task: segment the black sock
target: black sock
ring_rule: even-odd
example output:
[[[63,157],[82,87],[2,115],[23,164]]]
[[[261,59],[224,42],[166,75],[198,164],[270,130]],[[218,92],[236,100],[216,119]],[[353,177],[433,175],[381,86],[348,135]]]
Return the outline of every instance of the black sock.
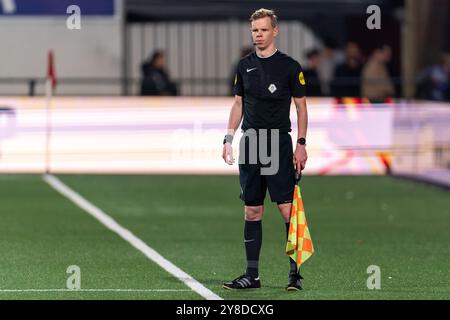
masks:
[[[291,258],[289,256],[290,268],[290,272],[293,273],[298,271],[297,269],[297,265],[295,261]],[[286,239],[288,239],[290,223],[288,221],[286,224],[285,222],[286,228]]]
[[[259,257],[262,240],[262,221],[245,221],[244,234],[244,238],[246,253],[247,263],[247,267],[246,274],[254,278],[257,278],[259,274],[258,271]]]

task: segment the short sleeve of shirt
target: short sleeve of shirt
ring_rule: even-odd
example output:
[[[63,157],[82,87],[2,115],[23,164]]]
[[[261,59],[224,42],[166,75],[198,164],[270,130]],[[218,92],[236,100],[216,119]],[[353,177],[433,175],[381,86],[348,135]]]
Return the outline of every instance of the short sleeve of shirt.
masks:
[[[234,82],[233,93],[234,95],[243,96],[244,91],[243,88],[243,84],[242,77],[240,71],[240,64],[241,66],[240,62],[237,66],[236,71]]]
[[[306,94],[306,82],[304,76],[303,71],[299,63],[295,62],[291,72],[290,87],[291,85],[292,95],[294,97],[304,97]]]

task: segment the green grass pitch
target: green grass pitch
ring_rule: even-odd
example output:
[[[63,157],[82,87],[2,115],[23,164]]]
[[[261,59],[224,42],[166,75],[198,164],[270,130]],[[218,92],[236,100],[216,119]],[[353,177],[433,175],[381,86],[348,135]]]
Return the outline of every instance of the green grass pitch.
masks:
[[[284,292],[289,267],[287,258],[284,254],[285,232],[282,220],[274,205],[267,200],[263,224],[263,242],[260,263],[261,289],[246,291],[228,291],[221,288],[222,281],[229,280],[241,274],[245,266],[243,239],[243,208],[238,196],[238,176],[141,176],[59,175],[60,179],[184,271],[224,299],[450,299],[450,193],[442,189],[385,176],[338,176],[328,177],[304,176],[301,186],[305,209],[316,253],[302,266],[305,290],[298,292]],[[0,175],[0,299],[203,299],[198,294],[151,261],[125,241],[47,185],[39,175]],[[173,291],[133,291],[9,292],[5,290],[46,289],[65,289],[68,276],[66,270],[71,264],[81,267],[81,289],[160,289]],[[366,285],[369,265],[378,265],[381,270],[381,290],[369,290]]]

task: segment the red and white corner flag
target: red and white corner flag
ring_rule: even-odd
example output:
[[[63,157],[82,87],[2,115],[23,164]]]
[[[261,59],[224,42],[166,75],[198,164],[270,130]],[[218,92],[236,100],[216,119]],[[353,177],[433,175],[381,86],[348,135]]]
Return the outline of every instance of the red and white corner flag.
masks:
[[[54,55],[52,50],[49,50],[48,55],[48,60],[47,77],[47,81],[51,84],[51,88],[54,90],[55,89],[57,84],[55,68],[54,63]]]

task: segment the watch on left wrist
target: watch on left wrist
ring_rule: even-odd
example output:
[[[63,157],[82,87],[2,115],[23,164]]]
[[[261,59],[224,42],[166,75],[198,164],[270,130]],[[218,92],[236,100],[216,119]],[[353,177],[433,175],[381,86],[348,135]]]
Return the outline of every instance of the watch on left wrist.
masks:
[[[299,144],[305,146],[306,144],[306,139],[302,137],[297,140],[297,144]]]

